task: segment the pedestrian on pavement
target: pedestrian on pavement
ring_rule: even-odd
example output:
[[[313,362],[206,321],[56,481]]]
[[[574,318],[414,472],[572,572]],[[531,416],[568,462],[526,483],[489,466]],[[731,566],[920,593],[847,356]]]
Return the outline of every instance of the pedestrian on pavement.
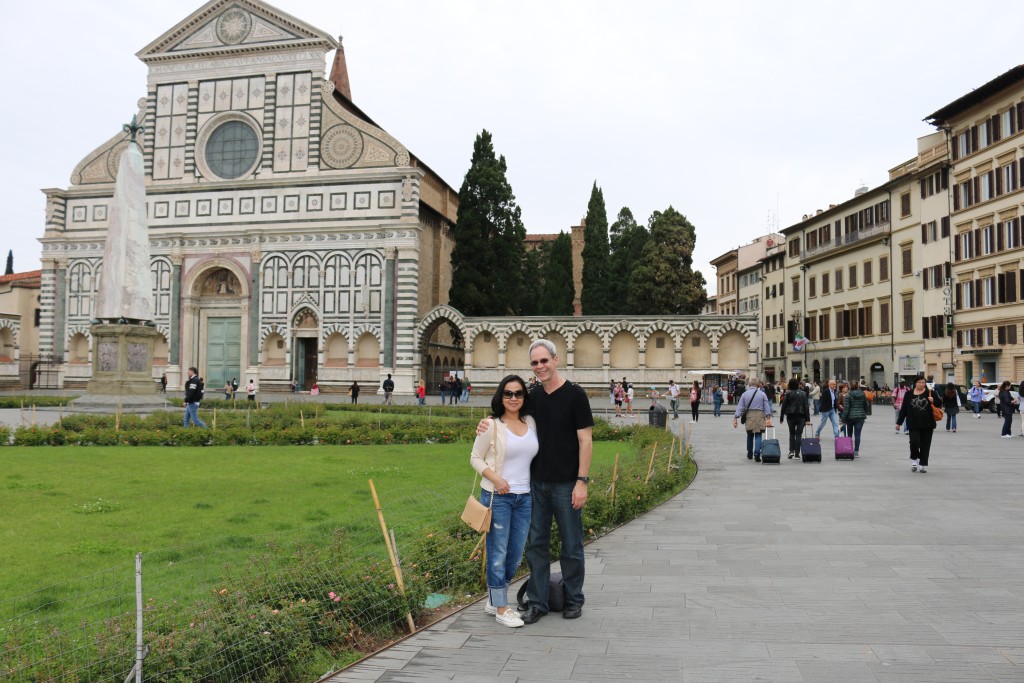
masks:
[[[854,458],[859,457],[862,429],[867,416],[868,406],[867,397],[858,380],[852,380],[843,402],[843,421],[847,431],[847,436],[854,436]]]
[[[439,385],[440,392],[441,398],[441,405],[445,405],[448,395],[448,387],[449,385],[447,380],[442,380]]]
[[[898,386],[892,393],[892,401],[894,409],[897,413],[900,411],[903,400],[911,390],[907,385],[905,380],[901,379]],[[909,424],[905,424],[904,434],[909,434]]]
[[[691,424],[697,423],[699,418],[699,410],[701,394],[701,385],[695,380],[690,390],[689,395],[691,410]]]
[[[627,415],[633,415],[634,413],[632,406],[633,400],[635,395],[634,390],[632,385],[625,385],[625,401],[626,411]]]
[[[788,419],[789,429],[789,447],[788,458],[800,457],[801,448],[801,436],[805,425],[809,420],[810,416],[808,412],[808,400],[806,392],[801,389],[799,380],[794,377],[789,380],[788,389],[782,399],[779,410],[780,423],[785,423]]]
[[[808,395],[813,404],[813,415],[815,416],[819,415],[819,405],[821,394],[821,388],[818,382],[815,380],[810,390]]]
[[[771,406],[759,382],[752,377],[748,388],[739,398],[734,416],[733,424],[734,430],[742,422],[745,428],[747,436],[746,445],[747,458],[760,462],[761,448],[763,436],[766,429],[772,427],[772,413]]]
[[[395,386],[391,373],[388,373],[386,379],[382,384],[382,389],[384,393],[384,405],[393,405],[392,398]]]
[[[1011,383],[1008,381],[1003,381],[999,388],[998,397],[1000,411],[1003,418],[1003,425],[1001,435],[1004,438],[1012,438],[1012,423],[1013,417],[1018,401],[1012,397],[1011,388]]]
[[[715,385],[712,390],[713,410],[713,415],[716,417],[720,417],[721,413],[721,409],[724,401],[724,395],[721,386]]]
[[[847,429],[847,425],[843,421],[843,416],[845,404],[845,400],[850,388],[849,383],[843,382],[839,387],[840,390],[837,398],[836,411],[836,415],[840,422],[840,431],[842,436],[852,436],[852,433]]]
[[[815,432],[815,437],[820,439],[820,434],[826,422],[831,421],[835,439],[840,435],[839,430],[836,407],[839,394],[838,393],[836,380],[830,379],[826,388],[822,390],[819,405],[821,420]]]
[[[670,406],[673,412],[673,419],[678,419],[678,410],[680,390],[679,386],[672,380],[670,380],[668,391],[670,398]]]
[[[485,605],[485,613],[494,614],[498,623],[513,628],[525,625],[519,614],[508,605],[508,588],[521,563],[530,527],[532,506],[530,476],[531,463],[539,451],[536,422],[527,413],[530,401],[524,380],[516,374],[501,379],[491,403],[491,418],[488,430],[477,435],[471,453],[470,464],[481,477],[480,503],[491,508],[492,518],[486,541],[488,599]]]
[[[954,433],[957,431],[957,415],[961,406],[959,395],[955,385],[950,381],[945,387],[942,396],[942,406],[946,416],[946,424],[945,429]]]
[[[984,401],[984,391],[979,380],[974,380],[973,384],[968,393],[968,401],[973,411],[976,418],[980,419],[981,415],[980,415],[983,399]]]
[[[187,428],[191,424],[202,428],[206,428],[206,424],[198,418],[198,410],[204,394],[204,382],[202,378],[198,376],[198,370],[194,366],[187,369],[187,378],[185,386],[185,394],[184,398],[185,410],[183,426]]]
[[[613,391],[616,417],[620,417],[623,403],[625,398],[625,391],[621,383],[617,383]]]
[[[426,395],[425,384],[423,380],[419,380],[416,392],[416,395],[418,400],[418,404],[421,408],[426,405],[425,398]]]
[[[231,396],[231,382],[226,379],[223,391],[225,400],[230,400]]]
[[[917,378],[914,389],[906,393],[901,403],[901,407],[896,420],[896,432],[905,422],[909,427],[909,441],[911,465],[911,471],[926,473],[929,462],[930,447],[936,423],[932,410],[935,401],[927,386],[926,379],[922,376]]]
[[[609,389],[610,405],[615,405],[615,390],[616,384],[615,380],[611,379],[609,383]]]
[[[776,402],[776,392],[775,387],[773,382],[770,381],[762,384],[762,389],[769,402],[769,405],[773,407]]]
[[[348,392],[351,398],[351,404],[357,404],[360,391],[360,388],[358,384],[358,381],[354,381],[350,387]]]
[[[247,401],[255,402],[257,391],[254,379],[250,378],[250,379],[246,386]]]
[[[163,373],[161,377],[160,383],[161,387],[161,394],[166,394],[166,390],[168,382],[166,373]]]

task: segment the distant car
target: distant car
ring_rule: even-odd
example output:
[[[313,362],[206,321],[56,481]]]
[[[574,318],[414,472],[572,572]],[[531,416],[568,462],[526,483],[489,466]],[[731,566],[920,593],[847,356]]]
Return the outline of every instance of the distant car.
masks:
[[[995,382],[983,383],[980,385],[985,393],[985,399],[986,403],[983,403],[983,409],[987,409],[991,412],[999,412],[998,407],[998,395],[1000,383]],[[1011,395],[1014,400],[1020,402],[1020,396],[1018,392],[1013,389],[1011,384]]]

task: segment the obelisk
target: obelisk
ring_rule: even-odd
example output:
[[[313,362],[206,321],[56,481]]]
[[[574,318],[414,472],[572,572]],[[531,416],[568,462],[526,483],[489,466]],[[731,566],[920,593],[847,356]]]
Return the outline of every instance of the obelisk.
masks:
[[[124,131],[130,135],[129,143],[120,160],[111,207],[109,224],[98,291],[96,316],[90,328],[92,339],[92,375],[86,395],[71,403],[74,410],[88,412],[113,412],[118,411],[144,413],[165,408],[167,404],[156,392],[156,384],[152,376],[153,351],[159,332],[153,327],[153,285],[151,271],[143,156],[135,137],[143,130],[134,116],[131,124],[124,125]]]

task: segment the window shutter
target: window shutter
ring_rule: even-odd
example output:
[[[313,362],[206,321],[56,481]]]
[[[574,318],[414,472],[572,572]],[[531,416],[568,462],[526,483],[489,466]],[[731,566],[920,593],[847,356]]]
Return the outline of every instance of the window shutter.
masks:
[[[995,177],[995,194],[998,196],[1003,194],[1002,179],[1002,173],[1001,169],[994,173]]]
[[[963,345],[963,335],[962,331],[957,331],[956,334],[956,346],[958,347],[962,347]]]
[[[1013,325],[1007,325],[1007,343],[1012,345],[1017,343],[1017,329],[1015,324]]]
[[[1004,236],[1002,226],[1004,224],[996,224],[994,228],[996,232],[996,236],[997,240],[996,249],[1000,252],[1004,250]]]
[[[960,208],[960,195],[959,186],[955,186],[953,194],[953,210],[957,212]]]
[[[928,244],[927,235],[927,225],[922,223],[921,228],[921,234],[922,244]]]
[[[928,291],[929,287],[929,279],[930,281],[929,273],[930,269],[925,269],[922,277],[923,281],[923,289]]]
[[[973,179],[973,190],[971,198],[971,205],[975,204],[981,201],[980,182],[980,176],[975,176]]]
[[[977,257],[981,254],[982,250],[982,235],[980,229],[976,229],[973,231],[974,243],[974,256]]]
[[[941,220],[941,237],[945,238],[949,237],[950,233],[950,221],[949,216],[944,216]]]
[[[997,331],[997,344],[1002,345],[1006,344],[1006,326],[998,326]]]
[[[972,153],[976,152],[979,148],[979,131],[977,125],[970,127],[970,147],[969,152]]]
[[[954,239],[954,260],[957,262],[961,261],[961,237],[959,233]]]
[[[922,330],[923,339],[930,339],[930,328],[929,319],[926,317],[922,317],[922,324],[923,332]]]
[[[955,161],[959,159],[959,149],[958,136],[954,135],[951,139],[952,156],[952,160]]]
[[[997,275],[997,303],[1006,303],[1006,275],[1001,273]]]
[[[943,265],[943,277],[949,279],[947,278],[951,278],[951,266],[950,262],[946,261]]]
[[[1011,271],[1005,274],[1006,299],[1007,303],[1013,303],[1017,301],[1016,280],[1016,273]]]
[[[1020,269],[1018,277],[1018,281],[1020,286],[1019,298],[1024,301],[1024,269]]]
[[[991,119],[990,130],[991,128],[991,138],[992,142],[996,142],[1001,139],[1000,120],[999,113],[993,115]]]
[[[1021,130],[1024,129],[1024,101],[1016,105],[1017,130]]]
[[[941,184],[941,190],[948,190],[948,183],[949,169],[944,167],[939,173]]]

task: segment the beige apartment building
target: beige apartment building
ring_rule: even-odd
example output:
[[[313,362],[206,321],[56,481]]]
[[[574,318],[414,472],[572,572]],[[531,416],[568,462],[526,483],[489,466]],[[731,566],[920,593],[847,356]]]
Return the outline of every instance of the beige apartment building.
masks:
[[[1024,380],[1024,267],[1021,260],[1024,237],[1021,221],[1022,181],[1024,177],[1024,78],[1024,66],[1017,66],[938,110],[926,118],[949,139],[951,156],[952,290],[955,376],[962,384],[977,379],[987,382]]]
[[[711,265],[716,269],[717,284],[716,303],[716,315],[736,315],[738,310],[737,277],[738,249],[733,249],[710,261]]]
[[[761,260],[763,299],[761,306],[760,345],[762,361],[759,366],[759,375],[770,381],[783,380],[787,378],[787,351],[793,339],[790,330],[792,321],[787,318],[785,307],[785,242],[780,239],[767,249],[767,253]]]

